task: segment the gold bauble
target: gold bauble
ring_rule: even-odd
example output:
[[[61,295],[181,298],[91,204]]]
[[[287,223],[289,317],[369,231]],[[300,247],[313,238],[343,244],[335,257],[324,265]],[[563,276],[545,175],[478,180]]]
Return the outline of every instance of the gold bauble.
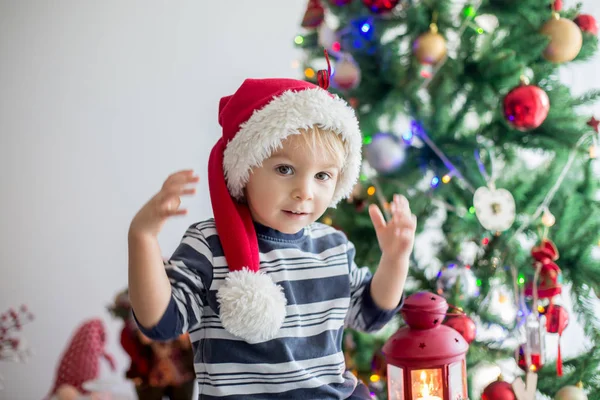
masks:
[[[542,27],[540,33],[549,36],[551,41],[544,51],[543,56],[549,61],[555,63],[562,63],[572,61],[580,52],[582,45],[582,34],[581,30],[573,21],[556,16],[545,23]]]
[[[423,64],[436,64],[445,57],[447,49],[446,46],[446,41],[443,36],[438,33],[436,28],[429,31],[419,36],[415,41],[413,45],[413,52],[416,58]]]
[[[555,396],[553,400],[589,400],[583,389],[577,386],[565,386],[558,391]]]

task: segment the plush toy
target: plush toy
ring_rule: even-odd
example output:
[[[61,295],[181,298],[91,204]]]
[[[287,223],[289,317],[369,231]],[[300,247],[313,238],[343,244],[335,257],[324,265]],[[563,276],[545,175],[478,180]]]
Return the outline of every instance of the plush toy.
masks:
[[[48,397],[52,398],[52,395],[61,400],[73,399],[82,394],[90,394],[83,386],[85,382],[94,380],[99,377],[100,367],[100,359],[104,357],[114,372],[116,369],[114,358],[105,351],[106,337],[106,332],[103,322],[99,319],[91,319],[80,325],[72,337],[68,346],[63,354],[57,370],[54,384],[50,392]]]

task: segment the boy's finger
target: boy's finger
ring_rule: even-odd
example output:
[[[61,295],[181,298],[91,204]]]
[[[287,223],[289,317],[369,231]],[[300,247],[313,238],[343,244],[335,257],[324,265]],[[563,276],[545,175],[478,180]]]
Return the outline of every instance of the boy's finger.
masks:
[[[172,186],[170,185],[192,182],[197,179],[199,181],[199,177],[195,176],[192,169],[185,170],[179,171],[173,174],[168,177],[162,187]]]
[[[377,205],[373,204],[372,203],[369,207],[368,211],[374,227],[376,231],[378,231],[386,226],[385,218],[384,217],[381,211]]]

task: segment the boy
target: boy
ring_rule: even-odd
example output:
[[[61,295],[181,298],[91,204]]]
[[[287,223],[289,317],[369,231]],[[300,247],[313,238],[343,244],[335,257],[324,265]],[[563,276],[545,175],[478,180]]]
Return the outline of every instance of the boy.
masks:
[[[223,129],[223,136],[212,150],[209,161],[209,185],[214,218],[191,226],[169,262],[164,266],[157,239],[161,227],[169,217],[186,214],[180,207],[180,196],[191,195],[198,180],[192,171],[182,171],[169,176],[160,191],[134,216],[129,233],[129,292],[136,319],[143,333],[154,340],[169,339],[188,331],[194,346],[196,375],[201,399],[369,399],[369,393],[345,368],[341,345],[344,326],[369,331],[378,330],[396,314],[400,306],[416,224],[406,199],[396,195],[391,205],[392,219],[386,223],[377,205],[368,208],[383,254],[375,275],[353,263],[354,247],[343,234],[328,226],[315,222],[326,210],[350,194],[359,174],[362,140],[354,112],[344,101],[307,82],[288,79],[245,80],[234,95],[220,99],[219,122]]]

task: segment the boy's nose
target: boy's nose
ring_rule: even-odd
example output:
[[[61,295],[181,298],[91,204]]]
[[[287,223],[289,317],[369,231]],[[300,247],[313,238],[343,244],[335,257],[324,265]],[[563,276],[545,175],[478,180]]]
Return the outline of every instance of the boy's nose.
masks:
[[[299,200],[311,200],[313,196],[313,192],[311,183],[306,181],[302,181],[297,185],[292,194],[294,199]]]

